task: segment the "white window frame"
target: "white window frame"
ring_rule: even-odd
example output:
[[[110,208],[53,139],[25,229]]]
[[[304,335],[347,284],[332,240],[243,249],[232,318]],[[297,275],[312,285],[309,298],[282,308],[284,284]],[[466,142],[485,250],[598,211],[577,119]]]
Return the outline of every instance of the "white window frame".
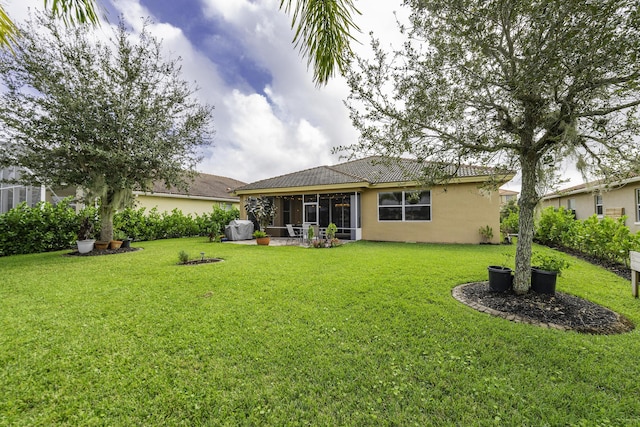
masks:
[[[377,204],[378,222],[412,222],[410,223],[419,222],[431,222],[433,218],[432,204],[433,204],[431,190],[411,190],[409,191],[380,191],[377,195]],[[406,219],[406,207],[429,207],[429,219],[424,219],[416,220]],[[386,193],[402,193],[402,200],[401,204],[389,205],[380,205],[380,195]],[[380,208],[401,208],[401,219],[380,219]],[[407,202],[407,194],[416,193],[429,193],[429,203],[420,203],[412,204]]]
[[[598,217],[602,217],[604,214],[604,206],[602,194],[596,194],[594,197],[594,203],[595,213]],[[598,212],[598,208],[600,208],[600,212]]]
[[[636,188],[635,190],[636,198],[635,203],[636,201],[636,223],[640,223],[640,188]]]

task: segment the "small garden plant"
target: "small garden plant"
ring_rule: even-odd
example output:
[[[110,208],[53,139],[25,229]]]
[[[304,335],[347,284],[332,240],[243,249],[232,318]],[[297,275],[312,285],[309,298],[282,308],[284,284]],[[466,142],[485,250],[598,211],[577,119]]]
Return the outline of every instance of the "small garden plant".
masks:
[[[183,250],[181,250],[178,255],[179,260],[181,264],[185,264],[188,263],[189,259],[189,254]]]
[[[570,267],[570,263],[561,257],[550,254],[534,253],[532,259],[533,267],[543,270],[547,271],[556,272],[561,276],[562,270],[566,269]]]
[[[478,231],[482,239],[482,243],[489,243],[493,237],[493,229],[489,225],[485,225],[487,226],[480,227]]]

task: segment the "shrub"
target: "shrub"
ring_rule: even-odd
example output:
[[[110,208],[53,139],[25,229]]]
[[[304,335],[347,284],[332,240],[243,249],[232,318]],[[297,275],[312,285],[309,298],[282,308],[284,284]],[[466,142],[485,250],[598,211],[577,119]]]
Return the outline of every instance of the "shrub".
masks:
[[[511,212],[503,219],[501,221],[500,229],[503,234],[517,234],[519,231],[519,212]]]
[[[42,202],[32,208],[22,204],[0,216],[0,256],[43,252],[70,248],[75,245],[83,218],[88,218],[92,225],[94,237],[100,233],[100,221],[96,209],[92,207],[85,208],[78,215],[70,205],[70,199],[66,199],[54,206],[47,202]],[[147,212],[145,208],[126,208],[114,215],[114,229],[120,234],[138,241],[153,240],[174,237],[203,236],[211,233],[222,234],[224,226],[232,220],[239,218],[239,212],[236,208],[229,211],[214,207],[212,212],[193,216],[184,214],[178,209],[161,213],[155,207]]]
[[[181,250],[178,255],[179,260],[181,264],[186,264],[189,260],[189,254],[186,252],[182,250]]]
[[[629,229],[624,225],[626,218],[614,219],[606,217],[601,219],[594,215],[584,220],[574,220],[572,212],[564,209],[547,208],[542,213],[536,227],[536,240],[547,245],[554,245],[572,249],[601,260],[629,265],[629,251],[640,249],[640,233],[632,234]]]
[[[562,236],[566,234],[574,224],[575,220],[572,212],[562,207],[558,209],[550,207],[543,210],[536,226],[535,236],[537,240],[546,245],[561,245],[563,240]]]
[[[54,206],[46,202],[41,202],[32,208],[23,203],[5,213],[0,216],[0,256],[44,252],[70,248],[75,244],[80,224],[80,218],[69,205],[70,200],[66,199]]]

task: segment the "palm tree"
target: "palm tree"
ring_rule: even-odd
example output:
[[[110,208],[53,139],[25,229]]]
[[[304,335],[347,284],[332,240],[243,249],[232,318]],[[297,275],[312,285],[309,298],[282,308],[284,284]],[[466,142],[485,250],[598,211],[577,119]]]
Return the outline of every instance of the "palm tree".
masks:
[[[45,8],[51,8],[52,13],[57,17],[63,20],[66,25],[72,25],[76,23],[91,23],[95,25],[99,25],[99,18],[96,9],[96,0],[44,0]],[[11,49],[12,45],[15,44],[18,36],[18,29],[0,5],[0,48],[4,47]]]
[[[360,30],[353,20],[352,15],[361,14],[354,5],[353,0],[296,0],[294,6],[294,0],[281,0],[280,7],[287,13],[292,14],[292,28],[295,28],[294,44],[307,59],[308,66],[312,65],[314,73],[313,79],[317,86],[327,83],[330,78],[335,75],[336,69],[343,75],[348,65],[348,56],[351,52],[350,43],[354,38],[351,34]]]

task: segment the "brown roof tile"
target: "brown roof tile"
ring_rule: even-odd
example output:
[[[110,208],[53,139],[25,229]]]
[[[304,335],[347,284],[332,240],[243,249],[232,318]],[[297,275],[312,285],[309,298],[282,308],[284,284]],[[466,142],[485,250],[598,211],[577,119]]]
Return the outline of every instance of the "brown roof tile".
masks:
[[[374,156],[330,166],[322,166],[254,182],[237,188],[237,190],[250,190],[284,188],[358,183],[367,184],[373,184],[412,181],[427,167],[432,167],[436,164],[425,162],[421,163],[410,159],[401,159],[397,161],[389,161],[382,157]],[[462,165],[456,169],[454,165],[444,165],[445,171],[456,177],[471,177],[489,175],[496,172],[493,168]]]
[[[187,191],[174,187],[168,188],[161,182],[154,183],[152,192],[158,194],[168,194],[207,197],[217,199],[240,199],[231,192],[238,187],[245,185],[245,183],[231,178],[203,173],[199,173],[191,183]]]

